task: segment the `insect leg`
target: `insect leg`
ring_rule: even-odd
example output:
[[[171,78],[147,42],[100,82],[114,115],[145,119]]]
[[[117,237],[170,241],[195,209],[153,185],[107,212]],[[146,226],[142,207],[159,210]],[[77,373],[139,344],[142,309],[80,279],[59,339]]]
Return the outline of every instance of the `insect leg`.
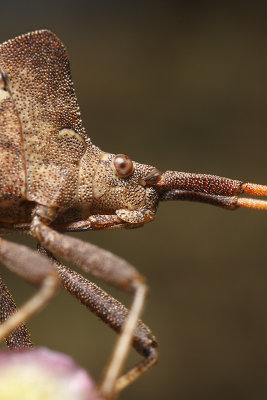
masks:
[[[123,221],[116,215],[94,215],[85,220],[62,224],[62,223],[57,225],[53,223],[53,228],[59,231],[68,232],[95,230],[99,230],[118,229],[126,227],[126,223]]]
[[[30,334],[24,323],[16,328],[6,337],[6,341],[7,345],[10,349],[25,347],[32,347],[32,342]],[[0,275],[0,322],[1,324],[9,318],[13,314],[16,312],[16,306],[14,301]]]
[[[96,285],[76,272],[68,268],[61,263],[50,253],[43,247],[37,246],[40,253],[47,256],[51,262],[53,262],[61,278],[63,287],[70,292],[77,299],[105,323],[115,331],[120,334],[123,325],[129,313],[127,309],[122,304]],[[132,345],[136,350],[140,354],[145,358],[129,371],[117,380],[115,392],[118,392],[125,388],[157,362],[157,342],[150,330],[143,322],[139,320],[133,334]]]
[[[124,324],[113,354],[100,387],[101,394],[107,398],[111,398],[114,393],[115,387],[131,344],[134,332],[144,305],[147,288],[142,277],[134,267],[119,257],[109,252],[91,244],[83,242],[69,236],[65,236],[55,231],[41,222],[38,216],[34,216],[31,231],[31,232],[40,244],[51,252],[80,267],[83,271],[101,279],[111,284],[134,294],[133,302]]]
[[[45,258],[24,246],[9,242],[0,238],[0,260],[7,268],[32,284],[40,286],[40,290],[25,303],[14,313],[0,325],[0,340],[1,340],[10,335],[11,332],[43,308],[44,306],[54,295],[59,282],[58,275],[52,264]]]

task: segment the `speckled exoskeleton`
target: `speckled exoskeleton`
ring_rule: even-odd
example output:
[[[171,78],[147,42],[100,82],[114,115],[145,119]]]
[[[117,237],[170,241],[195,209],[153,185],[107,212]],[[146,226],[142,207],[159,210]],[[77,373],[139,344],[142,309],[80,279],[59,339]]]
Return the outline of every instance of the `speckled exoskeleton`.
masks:
[[[59,282],[120,335],[109,364],[98,388],[99,395],[105,399],[113,397],[157,361],[157,343],[151,332],[139,319],[142,310],[146,292],[146,285],[143,278],[135,268],[120,258],[91,244],[63,235],[61,231],[73,231],[138,227],[153,220],[159,201],[180,200],[200,201],[230,209],[244,207],[267,210],[267,201],[237,196],[243,193],[267,195],[267,186],[246,183],[210,175],[168,171],[162,174],[154,167],[135,162],[122,153],[117,155],[104,152],[94,145],[86,135],[83,127],[70,73],[69,60],[66,50],[61,41],[50,31],[42,30],[17,37],[2,44],[0,50],[0,233],[24,232],[33,236],[38,244],[38,253],[26,247],[0,239],[0,260],[8,268],[40,288],[36,295],[17,310],[13,300],[4,283],[0,281],[1,302],[0,307],[0,339],[5,338],[10,348],[33,345],[24,322],[43,307],[46,302],[54,295]],[[91,282],[54,259],[55,255],[73,263],[89,274],[134,294],[133,303],[129,311],[121,304]],[[121,376],[122,367],[131,344],[144,357],[140,363]]]

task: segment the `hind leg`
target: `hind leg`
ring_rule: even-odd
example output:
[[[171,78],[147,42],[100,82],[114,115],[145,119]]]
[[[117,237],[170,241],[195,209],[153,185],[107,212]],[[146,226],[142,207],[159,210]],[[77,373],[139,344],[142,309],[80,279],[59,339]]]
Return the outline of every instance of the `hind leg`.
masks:
[[[11,333],[31,317],[42,309],[49,300],[53,297],[56,292],[57,287],[59,283],[59,279],[56,271],[52,264],[48,260],[37,253],[24,246],[9,242],[0,238],[0,261],[10,270],[29,282],[40,287],[37,293],[33,296],[13,313],[10,312],[10,316],[6,319],[2,318],[3,322],[0,326],[0,341],[8,337]],[[2,289],[2,294],[8,297],[3,286]],[[4,315],[2,308],[2,316]],[[2,305],[3,303],[3,296],[2,298]]]
[[[11,349],[25,347],[31,347],[33,346],[30,334],[24,323],[16,328],[5,338],[6,340],[7,346]],[[1,324],[6,321],[9,317],[15,313],[17,309],[14,301],[0,275],[0,322]]]

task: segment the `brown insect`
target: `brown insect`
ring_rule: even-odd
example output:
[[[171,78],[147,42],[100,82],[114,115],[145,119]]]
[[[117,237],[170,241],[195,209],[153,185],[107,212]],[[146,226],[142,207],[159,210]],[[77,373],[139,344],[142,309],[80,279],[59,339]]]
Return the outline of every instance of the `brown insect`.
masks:
[[[162,174],[154,167],[135,162],[125,155],[105,153],[93,144],[84,131],[70,73],[69,60],[66,50],[61,41],[51,31],[43,30],[23,35],[0,45],[0,144],[1,148],[0,167],[0,231],[3,235],[13,232],[24,232],[33,236],[38,244],[39,254],[26,247],[0,239],[0,260],[9,269],[40,288],[36,295],[17,310],[13,300],[4,283],[0,282],[1,303],[0,307],[0,339],[6,338],[9,348],[32,346],[30,335],[23,323],[40,310],[55,293],[59,282],[71,293],[120,335],[109,364],[98,389],[102,398],[111,398],[137,378],[157,361],[157,342],[149,329],[139,319],[143,306],[147,289],[144,279],[134,267],[120,258],[91,244],[63,235],[61,231],[74,231],[125,228],[135,228],[153,220],[159,202],[169,200],[185,200],[205,202],[231,210],[241,207],[267,210],[267,201],[237,196],[243,193],[255,195],[267,195],[267,186],[247,183],[211,175],[168,171]],[[85,272],[133,294],[134,300],[129,310],[94,284],[55,260],[54,255],[61,257],[79,267]],[[131,344],[144,358],[136,366],[121,376],[121,370]]]

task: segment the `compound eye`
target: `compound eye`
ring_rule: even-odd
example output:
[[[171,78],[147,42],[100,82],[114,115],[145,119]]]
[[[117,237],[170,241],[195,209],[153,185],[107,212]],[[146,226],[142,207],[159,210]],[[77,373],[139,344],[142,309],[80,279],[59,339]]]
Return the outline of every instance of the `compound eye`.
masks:
[[[118,154],[113,158],[113,162],[117,176],[121,178],[130,176],[134,171],[134,166],[132,160],[127,156],[123,154]]]

